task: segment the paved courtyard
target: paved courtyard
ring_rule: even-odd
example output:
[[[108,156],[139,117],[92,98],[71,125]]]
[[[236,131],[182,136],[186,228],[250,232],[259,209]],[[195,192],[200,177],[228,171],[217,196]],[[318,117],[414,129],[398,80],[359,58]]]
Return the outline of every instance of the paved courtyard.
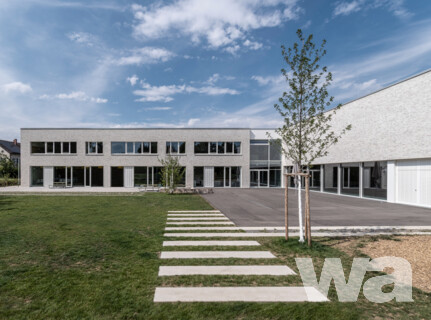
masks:
[[[327,194],[316,192],[310,192],[310,198],[312,226],[431,226],[431,209],[395,204],[379,201]],[[284,189],[214,189],[214,194],[202,195],[210,204],[223,213],[238,226],[284,226]],[[297,191],[289,189],[289,225],[298,226],[297,207]]]

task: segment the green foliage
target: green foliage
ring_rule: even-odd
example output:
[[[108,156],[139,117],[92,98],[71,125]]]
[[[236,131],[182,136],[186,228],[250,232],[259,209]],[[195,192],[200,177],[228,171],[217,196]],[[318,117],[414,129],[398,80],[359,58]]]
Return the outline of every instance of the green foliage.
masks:
[[[12,178],[17,178],[18,176],[18,169],[14,162],[8,157],[4,154],[0,154],[0,177],[4,177],[5,179]]]
[[[284,119],[284,125],[276,130],[282,139],[282,150],[284,155],[300,168],[304,165],[310,166],[315,159],[327,155],[329,147],[338,142],[341,136],[351,129],[350,124],[337,133],[331,130],[331,121],[333,116],[341,106],[341,104],[327,112],[326,108],[330,107],[334,98],[329,96],[327,89],[332,80],[332,74],[327,71],[327,67],[321,67],[319,61],[326,55],[325,39],[318,48],[313,42],[313,34],[305,38],[300,28],[297,32],[299,43],[294,43],[293,47],[287,49],[282,45],[282,55],[289,69],[282,69],[281,71],[289,86],[289,91],[285,92],[274,107]]]
[[[163,167],[161,171],[161,178],[162,184],[166,189],[168,193],[173,194],[184,175],[186,171],[180,166],[178,157],[168,156],[164,159],[159,159],[159,161]]]

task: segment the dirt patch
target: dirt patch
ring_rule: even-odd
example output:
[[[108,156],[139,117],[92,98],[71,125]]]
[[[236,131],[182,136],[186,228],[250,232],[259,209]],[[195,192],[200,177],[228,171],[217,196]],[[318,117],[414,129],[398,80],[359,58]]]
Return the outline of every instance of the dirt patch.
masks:
[[[334,246],[352,256],[354,256],[357,249],[362,253],[363,253],[372,258],[387,256],[392,256],[404,258],[411,264],[413,275],[413,286],[427,292],[431,292],[431,276],[430,272],[431,264],[431,236],[394,236],[393,239],[381,239],[376,241],[372,241],[359,238],[341,242]],[[390,270],[386,270],[390,274]]]

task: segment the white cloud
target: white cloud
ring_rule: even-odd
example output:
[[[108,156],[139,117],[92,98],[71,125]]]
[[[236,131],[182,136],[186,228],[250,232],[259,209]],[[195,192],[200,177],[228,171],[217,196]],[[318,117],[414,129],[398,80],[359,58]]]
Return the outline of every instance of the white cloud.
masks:
[[[285,78],[281,75],[277,76],[268,76],[262,77],[264,76],[257,76],[255,75],[251,77],[251,79],[257,81],[259,85],[264,86],[269,84],[274,85],[279,85],[285,82]]]
[[[127,81],[132,85],[130,86],[135,86],[135,85],[139,79],[137,76],[138,75],[134,75],[132,76],[127,78],[126,81]]]
[[[7,94],[8,93],[17,92],[23,94],[28,93],[32,91],[32,87],[28,84],[25,84],[21,82],[10,82],[12,83],[8,83],[1,86],[2,90]]]
[[[233,80],[236,78],[232,76],[221,76],[220,74],[216,73],[212,75],[203,83],[205,83],[211,85],[213,85],[219,81],[222,80]]]
[[[364,1],[353,1],[351,2],[339,2],[336,6],[333,13],[335,15],[333,16],[344,15],[348,15],[354,12],[361,10],[361,6],[363,2]]]
[[[199,122],[200,122],[200,119],[196,118],[192,118],[188,120],[187,125],[187,126],[191,126],[189,127],[193,126]]]
[[[40,96],[39,99],[44,100],[51,100],[55,99],[64,100],[72,100],[76,101],[85,102],[103,103],[107,103],[108,99],[96,97],[92,97],[88,96],[85,92],[81,91],[74,91],[70,93],[61,93],[54,95],[49,95],[45,94]]]
[[[67,36],[71,41],[81,44],[84,44],[88,46],[93,46],[93,45],[96,40],[95,36],[91,34],[84,32],[74,32],[67,34]]]
[[[171,85],[153,86],[147,83],[142,82],[142,90],[136,90],[132,93],[141,97],[135,101],[146,102],[154,102],[158,101],[169,102],[174,100],[173,95],[181,93],[197,93],[209,95],[235,95],[240,93],[237,90],[212,86],[195,87],[186,85]]]
[[[247,39],[243,44],[247,47],[252,50],[257,50],[263,47],[262,43],[251,41]]]
[[[160,62],[165,62],[169,60],[176,55],[174,53],[162,48],[150,47],[142,47],[144,48],[135,49],[131,50],[130,54],[122,57],[116,60],[115,63],[119,65],[133,65],[152,64]]]
[[[404,0],[356,0],[352,1],[341,1],[337,2],[333,12],[334,17],[341,15],[346,16],[359,11],[364,10],[368,10],[372,9],[381,8],[385,9],[396,16],[403,19],[411,17],[413,14],[407,10],[404,6]]]
[[[204,39],[211,49],[223,47],[228,53],[236,53],[239,49],[238,40],[246,41],[247,36],[250,31],[266,27],[274,27],[282,25],[285,21],[296,19],[300,11],[297,5],[298,0],[243,0],[239,1],[223,0],[214,1],[210,0],[180,0],[164,5],[155,5],[144,7],[140,5],[133,5],[132,9],[137,23],[134,27],[134,34],[138,37],[145,39],[153,39],[171,36],[172,31],[190,37],[193,43],[199,43]]]
[[[164,106],[165,107],[160,106],[158,107],[154,107],[144,108],[144,110],[149,111],[167,111],[172,109],[172,107]]]

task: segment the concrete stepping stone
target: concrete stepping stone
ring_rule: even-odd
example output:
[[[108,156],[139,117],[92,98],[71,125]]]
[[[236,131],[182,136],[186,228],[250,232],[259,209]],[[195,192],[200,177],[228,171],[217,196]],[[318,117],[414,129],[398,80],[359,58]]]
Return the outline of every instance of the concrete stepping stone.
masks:
[[[256,241],[231,241],[221,240],[217,241],[211,240],[208,240],[204,241],[164,241],[162,245],[166,247],[171,246],[260,246],[260,244]]]
[[[165,251],[161,253],[160,259],[209,259],[216,258],[214,259],[223,258],[228,258],[255,259],[276,258],[271,252],[267,251]]]
[[[169,221],[165,224],[170,225],[234,225],[234,223],[230,221],[221,221],[207,222],[209,221],[195,222],[191,221],[185,222]]]
[[[269,275],[280,276],[295,275],[295,272],[286,266],[280,265],[248,265],[244,266],[161,266],[159,269],[159,276],[170,276],[193,275]]]
[[[329,300],[314,287],[157,287],[155,291],[154,302],[228,302],[232,301],[251,302],[325,302]]]
[[[194,214],[168,214],[168,217],[187,217],[202,216],[206,216],[210,217],[215,216],[224,216],[224,214],[220,213],[196,213]]]
[[[220,213],[220,210],[176,210],[174,211],[168,211],[168,213],[199,213],[203,212],[201,213],[209,212]]]
[[[164,236],[167,237],[188,237],[197,238],[201,237],[205,238],[224,237],[243,237],[247,238],[260,237],[284,237],[284,233],[263,233],[265,232],[258,233],[236,232],[237,233],[227,232],[220,232],[214,233],[210,232],[202,233],[190,233],[186,232],[180,233],[175,233],[171,232],[173,233],[165,233]],[[294,234],[290,233],[289,236],[298,236],[298,234]]]
[[[203,230],[215,230],[213,231],[221,230],[230,231],[239,230],[243,230],[239,227],[165,227],[165,230],[168,231],[184,231]]]
[[[213,221],[222,220],[230,220],[226,217],[178,217],[172,218],[174,217],[168,217],[167,220],[186,221],[200,221],[215,220]]]

